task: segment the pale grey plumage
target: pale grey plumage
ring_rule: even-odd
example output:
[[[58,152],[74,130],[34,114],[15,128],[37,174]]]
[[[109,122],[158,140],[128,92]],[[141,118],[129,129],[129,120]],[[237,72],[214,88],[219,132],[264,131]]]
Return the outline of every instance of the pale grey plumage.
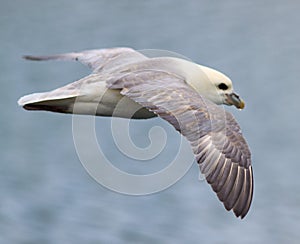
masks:
[[[77,60],[93,69],[93,74],[78,81],[48,93],[30,95],[20,99],[19,104],[28,109],[48,110],[57,112],[72,113],[75,99],[85,104],[91,101],[91,90],[95,90],[94,94],[97,98],[97,89],[107,87],[109,96],[108,102],[112,102],[111,97],[115,96],[114,104],[124,97],[128,100],[127,107],[138,106],[142,112],[134,118],[149,118],[157,115],[166,120],[176,128],[190,143],[201,171],[227,210],[233,209],[236,216],[243,218],[249,210],[253,193],[253,177],[250,152],[247,143],[243,137],[239,126],[231,114],[226,111],[222,107],[217,105],[198,92],[189,81],[185,73],[178,71],[178,60],[167,58],[150,59],[130,48],[116,48],[112,49],[91,50],[77,53],[62,54],[50,56],[25,56],[26,59],[35,60]],[[103,109],[95,115],[110,116],[110,112],[104,113]],[[116,115],[120,117],[126,117],[127,111]],[[191,66],[188,73],[194,73],[193,69],[198,67]],[[182,66],[189,65],[186,61],[181,61]],[[83,110],[86,114],[90,114],[90,110]]]
[[[110,80],[109,85],[109,89],[123,89],[120,93],[132,99],[169,122],[184,136],[190,141],[193,150],[202,172],[224,205],[227,210],[233,209],[234,213],[238,216],[244,217],[248,211],[251,201],[253,189],[253,178],[251,164],[250,152],[246,142],[242,135],[239,127],[232,115],[219,106],[202,97],[190,87],[179,77],[163,71],[141,71],[133,72],[117,80]],[[247,186],[249,181],[250,187]]]

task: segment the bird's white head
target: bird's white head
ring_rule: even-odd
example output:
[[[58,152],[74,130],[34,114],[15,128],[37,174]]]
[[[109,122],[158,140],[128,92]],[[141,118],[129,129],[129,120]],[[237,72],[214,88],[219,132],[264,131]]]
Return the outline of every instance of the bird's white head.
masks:
[[[199,65],[200,71],[198,77],[194,76],[191,84],[195,90],[208,99],[217,104],[221,104],[232,105],[236,106],[239,109],[243,109],[245,105],[244,101],[234,92],[232,82],[227,76],[220,72],[211,68]]]

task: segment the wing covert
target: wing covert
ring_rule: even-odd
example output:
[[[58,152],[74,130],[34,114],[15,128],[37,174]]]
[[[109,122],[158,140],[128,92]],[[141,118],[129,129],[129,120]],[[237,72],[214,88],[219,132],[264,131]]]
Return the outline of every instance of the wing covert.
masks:
[[[191,145],[196,159],[200,167],[201,172],[205,175],[207,181],[228,210],[232,209],[237,217],[244,218],[250,208],[253,192],[253,178],[250,151],[246,142],[242,135],[240,128],[232,115],[228,112],[224,110],[222,106],[218,106],[203,97],[188,85],[182,77],[165,71],[143,70],[132,72],[117,79],[108,81],[108,88],[113,89],[121,89],[121,93],[150,110],[173,125],[181,134],[187,138]]]

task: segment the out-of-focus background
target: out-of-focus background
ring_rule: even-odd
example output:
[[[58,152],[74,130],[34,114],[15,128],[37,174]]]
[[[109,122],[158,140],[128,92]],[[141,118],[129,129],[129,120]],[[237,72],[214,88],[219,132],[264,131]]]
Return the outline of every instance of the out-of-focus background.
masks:
[[[236,0],[218,1],[175,1],[171,0],[157,1],[66,1],[1,0],[0,5],[0,110],[0,152],[1,157],[0,176],[0,243],[298,243],[300,238],[300,179],[299,148],[300,144],[299,113],[299,99],[300,81],[299,64],[300,48],[299,15],[300,1],[240,1]],[[252,150],[255,185],[253,204],[245,220],[236,219],[232,213],[226,211],[205,181],[198,181],[198,167],[196,163],[181,180],[167,190],[147,196],[135,197],[118,194],[99,185],[88,175],[78,159],[73,142],[71,116],[44,112],[26,112],[16,104],[20,96],[33,92],[50,90],[76,80],[89,73],[87,68],[77,63],[53,62],[40,63],[21,60],[23,54],[48,54],[127,45],[136,49],[164,49],[179,53],[199,63],[216,68],[232,78],[236,91],[246,100],[246,108],[242,111],[225,107],[235,115]],[[164,126],[169,133],[168,144],[169,154],[174,154],[172,143],[178,143],[179,134],[158,118],[144,122],[132,122],[131,129],[134,138],[146,147],[148,130],[154,124]],[[110,119],[97,118],[97,134],[101,139],[104,150],[119,166],[126,163],[109,138]],[[151,170],[149,162],[136,165]],[[153,160],[153,164],[159,165],[159,161]]]

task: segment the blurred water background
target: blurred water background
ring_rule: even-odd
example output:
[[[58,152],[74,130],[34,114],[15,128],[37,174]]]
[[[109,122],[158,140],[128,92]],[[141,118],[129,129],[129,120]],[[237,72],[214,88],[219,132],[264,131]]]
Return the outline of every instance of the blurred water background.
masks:
[[[299,108],[300,73],[299,68],[300,44],[300,2],[291,0],[243,1],[234,0],[220,1],[180,1],[176,0],[142,1],[77,1],[0,0],[0,107],[1,111],[0,122],[0,243],[300,243],[300,167],[298,154],[300,145]],[[232,108],[226,108],[235,115],[252,150],[255,184],[254,199],[250,211],[244,220],[236,219],[232,213],[226,211],[205,181],[198,181],[198,167],[195,163],[190,171],[177,183],[165,191],[147,196],[135,197],[118,194],[99,185],[88,175],[78,159],[73,142],[71,116],[44,112],[27,112],[18,107],[16,101],[22,95],[37,91],[47,91],[80,78],[89,73],[88,68],[76,63],[52,62],[40,63],[24,61],[20,57],[25,54],[48,54],[127,45],[136,49],[164,49],[179,53],[199,63],[221,70],[233,79],[236,91],[246,100],[246,108],[242,112]],[[132,122],[131,129],[134,138],[145,147],[148,142],[147,131],[153,124],[163,126],[168,132],[167,154],[174,155],[179,136],[174,130],[158,118],[145,122]],[[126,165],[126,158],[120,156],[109,136],[110,120],[103,118],[96,118],[97,136],[103,139],[102,143],[105,153],[119,165]],[[148,161],[130,168],[146,168],[151,172],[152,168]],[[153,167],[160,167],[161,158],[153,161]]]

